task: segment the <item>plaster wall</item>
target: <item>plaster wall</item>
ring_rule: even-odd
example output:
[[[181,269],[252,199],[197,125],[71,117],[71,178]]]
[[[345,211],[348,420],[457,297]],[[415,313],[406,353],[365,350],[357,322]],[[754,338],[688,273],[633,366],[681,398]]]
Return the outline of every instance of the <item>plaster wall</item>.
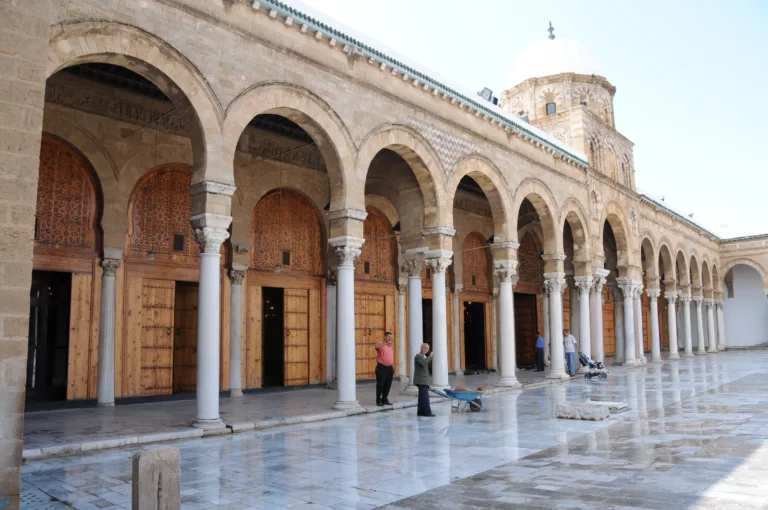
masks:
[[[738,265],[733,268],[733,298],[725,294],[723,307],[725,331],[728,346],[741,347],[768,344],[768,300],[763,290],[761,277],[755,269],[745,265]]]

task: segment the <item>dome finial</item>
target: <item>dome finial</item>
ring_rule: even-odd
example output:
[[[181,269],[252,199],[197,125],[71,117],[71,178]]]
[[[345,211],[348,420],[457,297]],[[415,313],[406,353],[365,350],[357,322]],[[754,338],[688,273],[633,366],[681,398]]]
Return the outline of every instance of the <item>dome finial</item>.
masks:
[[[548,39],[550,40],[555,40],[554,29],[550,20],[549,22],[549,26],[548,30],[549,34]]]

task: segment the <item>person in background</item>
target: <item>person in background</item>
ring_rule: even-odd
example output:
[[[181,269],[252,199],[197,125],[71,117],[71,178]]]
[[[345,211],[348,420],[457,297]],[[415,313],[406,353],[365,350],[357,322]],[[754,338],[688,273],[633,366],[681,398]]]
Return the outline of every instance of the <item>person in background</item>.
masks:
[[[392,332],[385,332],[383,341],[375,344],[375,348],[377,352],[375,373],[376,377],[376,402],[377,406],[392,405],[388,400],[388,396],[390,391],[394,373],[393,363]]]
[[[415,356],[414,375],[414,383],[418,388],[418,399],[417,416],[432,417],[436,416],[431,411],[428,391],[430,382],[429,365],[432,361],[432,354],[427,355],[430,349],[429,343],[422,343],[420,352]]]
[[[563,340],[568,372],[570,376],[575,376],[576,372],[575,355],[576,349],[578,349],[578,345],[574,336],[570,334],[569,329],[563,329]]]
[[[535,346],[536,363],[537,371],[544,371],[544,348],[545,342],[539,331],[535,332],[537,334]]]

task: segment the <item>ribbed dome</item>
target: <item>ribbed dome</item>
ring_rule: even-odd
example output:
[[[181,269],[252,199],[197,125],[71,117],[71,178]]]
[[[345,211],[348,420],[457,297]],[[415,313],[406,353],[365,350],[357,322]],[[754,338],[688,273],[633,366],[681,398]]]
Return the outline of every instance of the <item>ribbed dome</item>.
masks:
[[[537,77],[542,77],[564,73],[575,73],[589,75],[602,75],[599,67],[596,61],[581,43],[572,40],[561,38],[541,40],[525,49],[519,56],[511,68],[509,76],[511,86],[515,86],[527,79]]]

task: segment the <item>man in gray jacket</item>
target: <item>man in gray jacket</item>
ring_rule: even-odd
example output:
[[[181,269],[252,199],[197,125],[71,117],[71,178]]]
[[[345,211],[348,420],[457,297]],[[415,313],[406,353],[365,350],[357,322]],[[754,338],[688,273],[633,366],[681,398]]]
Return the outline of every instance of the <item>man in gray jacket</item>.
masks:
[[[432,354],[427,355],[430,349],[430,345],[424,342],[421,346],[421,351],[415,357],[414,373],[413,384],[417,386],[419,391],[418,396],[417,416],[433,417],[435,416],[431,411],[428,391],[430,382],[430,376],[428,367],[432,360]]]

